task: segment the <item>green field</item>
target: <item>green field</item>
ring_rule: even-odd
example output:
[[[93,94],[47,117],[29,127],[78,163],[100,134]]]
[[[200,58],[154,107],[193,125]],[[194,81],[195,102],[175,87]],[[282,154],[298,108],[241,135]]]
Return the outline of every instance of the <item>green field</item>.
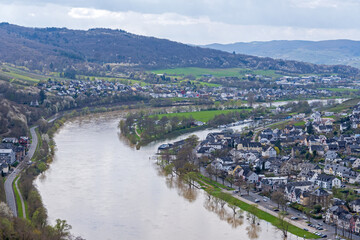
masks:
[[[353,107],[359,102],[360,102],[360,98],[354,98],[356,99],[351,99],[344,102],[340,104],[335,105],[334,107],[329,108],[325,108],[322,110],[326,111],[338,113],[344,111],[348,111]]]
[[[176,113],[160,114],[156,115],[160,118],[163,118],[161,117],[166,116],[170,118],[173,117],[177,116],[178,117],[189,117],[191,116],[196,120],[204,122],[207,122],[212,119],[217,115],[224,114],[231,112],[239,111],[237,112],[244,111],[251,111],[251,109],[229,109],[225,110],[212,110],[208,111],[190,112]]]
[[[334,92],[353,92],[360,91],[359,89],[355,89],[341,88],[318,88],[321,90],[328,90]]]
[[[23,215],[23,210],[20,197],[19,193],[15,185],[15,182],[18,180],[19,176],[18,176],[14,179],[13,184],[13,188],[16,201],[18,213],[18,216],[21,218],[25,217]]]
[[[215,77],[241,77],[247,74],[261,75],[265,76],[274,77],[281,76],[277,74],[272,70],[254,70],[239,68],[213,69],[190,67],[188,68],[183,68],[165,69],[152,71],[153,73],[160,74],[175,75],[179,75],[183,76],[192,75],[195,77],[199,78],[203,76],[204,75],[211,75]]]

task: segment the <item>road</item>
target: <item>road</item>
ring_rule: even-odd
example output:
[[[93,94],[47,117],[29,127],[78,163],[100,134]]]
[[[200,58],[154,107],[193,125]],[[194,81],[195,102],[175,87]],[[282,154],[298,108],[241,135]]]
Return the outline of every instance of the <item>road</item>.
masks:
[[[301,225],[301,228],[307,228],[310,232],[314,232],[316,231],[327,235],[329,239],[335,239],[335,227],[331,225],[324,223],[323,220],[319,220],[311,218],[310,221],[313,225],[320,226],[321,223],[321,227],[325,229],[323,230],[318,230],[314,228],[307,225],[307,219],[304,219],[305,215],[300,211],[299,211],[288,206],[287,211],[289,214],[289,218],[293,217],[297,217],[300,219],[296,220],[291,220],[292,223],[298,223],[296,224],[292,224],[300,227],[299,224]],[[270,198],[266,198],[266,202],[264,201],[264,197],[256,193],[250,191],[249,195],[246,194],[242,196],[242,198],[252,202],[253,203],[255,203],[255,199],[261,200],[257,204],[262,207],[265,208],[274,213],[273,209],[277,208],[277,204],[269,199]],[[360,240],[360,236],[354,235],[352,235],[352,239],[359,240]],[[338,233],[342,233],[340,229],[338,229]],[[242,190],[242,194],[243,193],[247,192],[244,190]]]
[[[37,126],[30,128],[30,133],[32,137],[32,142],[30,146],[29,150],[23,161],[20,162],[20,163],[6,179],[5,184],[4,183],[5,188],[6,200],[8,205],[12,211],[14,216],[18,216],[17,210],[16,201],[13,189],[13,181],[24,168],[27,167],[27,163],[33,156],[36,150],[37,144],[38,144],[38,140],[37,135],[35,130]],[[25,205],[21,196],[22,205],[23,207]],[[20,192],[19,190],[19,194],[21,195]],[[25,211],[24,207],[23,208]]]

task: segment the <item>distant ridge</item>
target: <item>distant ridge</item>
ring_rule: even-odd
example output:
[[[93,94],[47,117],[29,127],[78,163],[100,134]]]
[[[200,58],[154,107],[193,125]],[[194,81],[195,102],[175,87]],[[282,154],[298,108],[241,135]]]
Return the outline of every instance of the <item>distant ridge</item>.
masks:
[[[65,28],[29,28],[0,22],[0,61],[43,71],[59,71],[71,67],[81,72],[98,71],[108,68],[115,69],[128,67],[140,69],[157,69],[162,68],[185,67],[223,68],[236,67],[258,69],[269,69],[289,73],[335,73],[340,75],[355,76],[360,74],[358,69],[346,66],[334,66],[316,65],[308,63],[293,61],[275,60],[271,58],[264,58],[240,54],[234,54],[222,51],[191,46],[168,40],[136,35],[120,30],[101,29],[79,30],[72,30]]]
[[[203,47],[225,51],[232,53],[234,51],[237,53],[246,54],[264,57],[269,57],[277,59],[294,60],[314,63],[319,64],[337,65],[338,64],[347,65],[360,68],[360,41],[346,40],[340,39],[342,40],[311,41],[306,41],[296,40],[292,41],[282,40],[263,42],[252,42],[248,43],[240,42],[229,44],[214,44],[204,45]]]

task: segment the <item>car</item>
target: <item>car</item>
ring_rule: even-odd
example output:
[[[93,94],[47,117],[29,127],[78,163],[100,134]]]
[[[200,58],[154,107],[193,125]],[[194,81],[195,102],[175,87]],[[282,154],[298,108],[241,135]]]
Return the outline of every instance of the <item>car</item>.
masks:
[[[313,224],[309,223],[308,222],[308,226],[311,226]]]
[[[261,201],[259,199],[255,199],[255,203],[257,203]]]
[[[341,185],[341,188],[345,188],[347,186],[345,185]]]
[[[240,192],[238,190],[234,190],[233,193],[235,194]]]
[[[278,211],[280,210],[276,208],[277,209],[272,209],[277,212]]]
[[[266,202],[267,202],[267,199],[264,198],[263,201]]]
[[[325,230],[321,227],[319,227],[318,230]]]
[[[322,224],[320,223],[317,224],[320,226],[322,226]]]
[[[307,218],[306,216],[302,216],[302,217],[305,221]]]
[[[321,236],[322,238],[326,238],[328,236],[326,234],[322,234]]]
[[[298,217],[291,217],[291,220],[298,220]]]
[[[308,231],[310,231],[306,228],[303,228],[303,230]]]

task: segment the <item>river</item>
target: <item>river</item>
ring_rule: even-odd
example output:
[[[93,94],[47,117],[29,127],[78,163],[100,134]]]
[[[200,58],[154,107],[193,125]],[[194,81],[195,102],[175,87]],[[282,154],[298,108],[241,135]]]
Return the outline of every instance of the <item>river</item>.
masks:
[[[208,197],[204,191],[192,189],[176,180],[163,176],[153,160],[148,159],[156,152],[158,146],[169,140],[156,142],[137,150],[129,146],[121,136],[117,125],[120,118],[119,114],[113,113],[108,113],[99,115],[74,119],[69,121],[59,130],[54,139],[57,145],[54,160],[49,169],[35,180],[35,184],[39,190],[48,213],[50,223],[54,224],[56,218],[65,219],[73,226],[72,233],[89,240],[110,239],[114,240],[121,239],[129,240],[134,239],[156,240],[169,239],[206,239],[210,240],[227,239],[281,239],[281,233],[270,224],[261,220],[258,225],[250,224],[245,212],[242,219],[233,215],[232,210],[225,205],[223,209],[218,200]],[[195,133],[202,139],[206,136],[209,130],[205,130]],[[184,138],[189,135],[184,135],[176,139]],[[240,129],[245,126],[236,126]]]

